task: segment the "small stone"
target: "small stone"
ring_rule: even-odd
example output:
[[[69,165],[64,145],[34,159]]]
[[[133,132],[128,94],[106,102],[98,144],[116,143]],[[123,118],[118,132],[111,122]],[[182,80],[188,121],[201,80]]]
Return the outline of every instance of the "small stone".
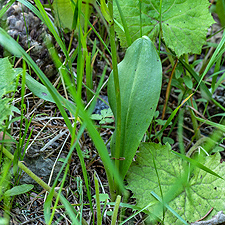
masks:
[[[8,17],[7,20],[7,24],[9,27],[9,29],[14,29],[15,27],[16,22],[17,20],[15,16],[13,15],[12,15]]]
[[[18,35],[18,31],[14,30],[10,30],[7,32],[12,38],[17,39]]]
[[[41,59],[37,59],[36,62],[36,63],[40,69],[44,64],[44,63]]]
[[[51,63],[49,66],[48,64],[45,68],[44,73],[48,78],[51,78],[54,74],[54,67]]]
[[[12,6],[15,11],[14,12],[15,15],[17,15],[21,13],[22,11],[22,9],[20,5],[14,5]]]
[[[47,183],[49,179],[54,163],[54,161],[48,158],[46,159],[45,160],[43,156],[39,156],[38,158],[28,158],[26,155],[23,160],[28,168],[45,182]],[[34,180],[25,173],[24,174],[21,179],[20,182],[22,184],[26,183],[27,184],[33,184],[35,185],[35,189],[40,190],[42,189]],[[53,183],[61,168],[62,164],[61,162],[57,162],[54,168],[54,171],[51,184]]]
[[[101,114],[101,110],[106,109],[107,109],[110,107],[104,103],[101,99],[97,99],[97,102],[93,112],[93,114]],[[108,97],[106,96],[101,95],[100,97],[103,99],[108,103]]]
[[[18,20],[20,21],[16,21],[15,25],[16,29],[20,31],[21,33],[23,29],[23,25],[22,21]]]

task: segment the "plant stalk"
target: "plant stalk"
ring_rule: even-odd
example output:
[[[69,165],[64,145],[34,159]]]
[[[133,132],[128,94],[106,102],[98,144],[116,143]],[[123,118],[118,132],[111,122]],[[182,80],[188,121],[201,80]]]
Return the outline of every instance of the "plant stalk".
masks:
[[[118,212],[121,199],[121,197],[119,194],[116,199],[116,201],[112,217],[111,225],[116,225],[116,221],[118,216]]]
[[[120,171],[120,160],[116,160],[120,158],[121,156],[121,139],[120,141],[121,133],[121,96],[120,92],[119,79],[117,63],[117,54],[115,40],[115,36],[114,23],[113,21],[111,25],[110,23],[110,42],[112,55],[113,75],[115,87],[116,99],[116,107],[117,111],[116,116],[116,139],[115,156],[115,165],[117,170]],[[114,183],[114,189],[113,191],[111,186],[110,188],[110,192],[112,200],[113,201],[115,200],[116,196],[120,193],[118,184]],[[110,17],[113,18],[113,0],[109,0],[108,4],[109,14],[110,12]]]

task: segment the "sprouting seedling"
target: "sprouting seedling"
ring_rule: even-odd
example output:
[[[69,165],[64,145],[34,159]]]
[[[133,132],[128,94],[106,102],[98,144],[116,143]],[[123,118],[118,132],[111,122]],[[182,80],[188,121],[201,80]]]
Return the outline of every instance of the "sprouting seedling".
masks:
[[[114,119],[111,118],[113,118],[113,114],[110,108],[106,109],[101,110],[101,112],[100,112],[101,114],[93,114],[91,115],[91,119],[95,120],[99,120],[99,124],[103,124],[110,123],[114,122]]]

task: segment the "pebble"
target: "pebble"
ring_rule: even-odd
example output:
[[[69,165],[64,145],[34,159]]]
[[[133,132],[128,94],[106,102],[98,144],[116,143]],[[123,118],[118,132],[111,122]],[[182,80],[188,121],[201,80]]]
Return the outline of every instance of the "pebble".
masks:
[[[101,110],[106,109],[110,108],[109,107],[109,106],[105,104],[102,100],[98,98],[96,104],[95,108],[94,109],[93,114],[101,114]],[[108,97],[103,95],[100,95],[100,97],[106,101],[108,104]]]

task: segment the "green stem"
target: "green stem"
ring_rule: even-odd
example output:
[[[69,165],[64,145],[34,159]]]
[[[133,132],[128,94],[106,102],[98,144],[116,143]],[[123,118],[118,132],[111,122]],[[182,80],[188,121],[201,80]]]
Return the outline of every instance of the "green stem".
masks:
[[[120,150],[121,150],[121,103],[121,98],[120,91],[119,80],[117,64],[117,54],[115,41],[115,37],[114,22],[110,25],[110,42],[112,55],[113,75],[115,87],[116,99],[116,141],[115,154],[115,158],[118,159],[120,158],[121,154]],[[116,194],[119,194],[119,188],[117,184],[116,183],[113,191],[111,186],[110,189],[110,191],[112,199],[113,200],[115,200]],[[113,18],[113,0],[109,0],[108,5],[109,10],[111,18]],[[120,171],[119,169],[120,165],[120,160],[115,160],[115,165],[117,170]],[[114,191],[115,189],[116,193]]]
[[[159,40],[158,52],[160,53],[161,42],[162,34],[162,0],[160,0],[160,12],[159,10],[160,18],[160,24],[158,25],[160,25]]]
[[[194,135],[198,141],[201,137],[201,133],[200,132],[198,123],[196,119],[193,111],[189,108],[189,110],[191,117],[193,127],[195,134]]]
[[[116,225],[116,222],[118,214],[119,207],[120,203],[121,197],[119,194],[116,199],[116,201],[113,213],[112,218],[111,225]]]
[[[191,113],[191,118],[193,126],[193,128],[195,132],[195,136],[198,141],[201,137],[201,136],[198,123],[194,115],[194,113],[189,107],[190,115]],[[189,66],[189,58],[188,54],[186,54],[184,55],[185,59],[185,61]],[[187,70],[186,72],[186,76],[190,77],[191,79],[191,75]],[[190,90],[191,92],[192,95],[192,90]]]
[[[22,163],[23,162],[18,161],[18,164],[19,168],[20,168],[25,172],[34,180],[41,186],[46,190],[49,191],[51,190],[51,187],[49,186],[42,180],[37,176]],[[5,148],[3,146],[3,152],[7,157],[13,161],[14,160],[14,156]],[[54,195],[56,196],[59,194],[56,192],[54,192]]]
[[[97,225],[101,225],[102,224],[101,211],[100,201],[99,188],[99,184],[95,173],[94,175],[95,191],[96,200],[97,214]]]
[[[142,31],[142,0],[139,0],[139,4],[140,14],[140,37],[142,37],[143,36]]]
[[[125,17],[124,16],[120,6],[118,0],[115,0],[117,6],[121,19],[125,33],[126,39],[128,45],[129,47],[132,43],[131,37],[129,32]],[[141,26],[140,32],[141,30],[141,38],[142,36],[142,22],[141,24],[140,28]],[[140,21],[142,21],[141,19]],[[141,8],[140,9],[141,11]],[[140,14],[141,16],[141,13]]]

